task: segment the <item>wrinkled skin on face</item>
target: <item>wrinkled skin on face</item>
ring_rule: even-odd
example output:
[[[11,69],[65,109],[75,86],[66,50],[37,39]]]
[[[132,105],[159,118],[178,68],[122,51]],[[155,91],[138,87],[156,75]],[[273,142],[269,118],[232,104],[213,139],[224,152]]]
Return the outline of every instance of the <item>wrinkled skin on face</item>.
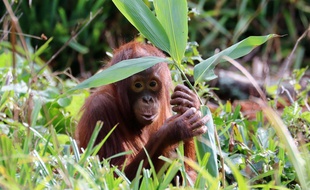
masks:
[[[160,100],[159,100],[162,89],[162,84],[159,77],[158,72],[153,68],[147,70],[137,74],[131,77],[130,82],[129,94],[131,101],[133,104],[133,111],[138,122],[140,124],[144,126],[149,125],[154,122],[158,118],[160,110]]]

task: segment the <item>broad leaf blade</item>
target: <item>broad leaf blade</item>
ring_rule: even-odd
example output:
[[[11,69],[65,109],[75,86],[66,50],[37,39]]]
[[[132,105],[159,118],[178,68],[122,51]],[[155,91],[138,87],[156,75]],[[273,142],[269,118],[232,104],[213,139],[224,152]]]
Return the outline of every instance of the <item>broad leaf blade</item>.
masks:
[[[225,55],[234,59],[236,59],[243,56],[248,54],[250,52],[256,47],[264,43],[268,40],[272,38],[279,36],[275,34],[269,34],[271,35],[261,36],[255,36],[249,37],[245,39],[240,42],[235,44],[219,53],[218,53],[196,65],[194,68],[194,78],[196,83],[198,83],[202,81],[207,81],[216,78],[216,76],[213,72],[214,67],[218,64],[218,63],[226,61],[221,57]]]
[[[206,168],[211,175],[216,178],[218,177],[218,171],[217,156],[217,152],[215,140],[215,128],[214,126],[211,112],[207,106],[201,106],[201,111],[203,115],[208,115],[210,119],[209,120],[206,125],[207,127],[207,131],[206,133],[202,135],[203,139],[208,143],[198,141],[196,138],[195,142],[197,150],[197,154],[198,160],[203,160],[204,155],[208,152],[209,154],[210,152],[210,156],[207,163]]]
[[[180,63],[184,55],[187,43],[188,33],[188,19],[187,14],[188,10],[187,5],[187,0],[154,0],[154,5],[157,18],[165,30],[169,40],[170,46],[171,57],[179,63]]]
[[[168,53],[170,53],[170,46],[168,38],[166,33],[164,29],[160,23],[147,6],[143,2],[142,0],[113,0],[113,2],[120,11],[135,28],[144,36],[149,40],[157,47]]]
[[[158,63],[163,62],[168,62],[170,61],[165,58],[157,57],[153,57],[151,56],[149,57],[145,57],[133,59],[124,60],[96,74],[79,84],[71,90],[71,91],[79,89],[96,87],[116,82],[124,79],[132,75],[142,71],[153,66]]]

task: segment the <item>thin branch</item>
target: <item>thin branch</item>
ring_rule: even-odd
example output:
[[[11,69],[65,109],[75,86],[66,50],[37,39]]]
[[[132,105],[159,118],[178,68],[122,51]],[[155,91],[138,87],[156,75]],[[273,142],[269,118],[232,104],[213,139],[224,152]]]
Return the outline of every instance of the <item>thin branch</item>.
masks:
[[[306,37],[306,36],[310,31],[310,24],[308,28],[301,36],[300,36],[296,42],[292,51],[289,56],[285,61],[283,64],[283,65],[284,66],[280,67],[284,69],[280,69],[279,73],[278,74],[280,81],[283,79],[284,75],[287,71],[290,66],[291,66],[293,57],[301,40]]]
[[[27,37],[36,39],[43,40],[43,38],[38,36],[28,34],[20,33],[15,33],[13,34],[18,34],[16,35]],[[0,30],[0,33],[7,35],[8,34],[12,34],[13,32],[8,31]]]
[[[284,66],[280,67],[284,69],[280,69],[278,73],[279,81],[277,86],[281,86],[281,84],[283,80],[285,74],[289,68],[291,66],[293,57],[301,40],[306,37],[307,34],[310,33],[310,24],[308,28],[308,29],[300,36],[296,42],[292,51],[288,57],[283,64],[283,65]],[[275,99],[275,104],[276,106],[278,99],[278,95],[279,95],[277,92],[277,97]]]
[[[9,4],[8,0],[3,0],[4,3],[7,11],[9,14],[12,20],[12,25],[16,26],[15,27],[15,30],[18,32],[14,34],[18,34],[24,50],[25,50],[25,54],[28,61],[30,62],[31,59],[30,58],[28,52],[28,50],[26,42],[24,38],[21,34],[22,34],[22,31],[18,21],[18,19],[15,15],[12,9],[10,4]]]
[[[222,176],[222,185],[225,189],[225,177],[224,158],[222,152],[221,146],[218,134],[215,125],[214,128],[215,126],[214,135],[216,142],[217,146],[220,159],[220,162],[222,166],[221,170]]]
[[[282,93],[286,93],[287,97],[288,97],[291,104],[295,103],[294,102],[294,101],[289,91],[283,86],[282,87],[281,85]]]

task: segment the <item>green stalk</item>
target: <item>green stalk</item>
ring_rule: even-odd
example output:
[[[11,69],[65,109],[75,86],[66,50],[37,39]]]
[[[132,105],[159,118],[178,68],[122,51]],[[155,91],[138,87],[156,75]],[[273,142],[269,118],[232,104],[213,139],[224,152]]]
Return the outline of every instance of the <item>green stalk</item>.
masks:
[[[185,74],[175,61],[173,62],[176,64],[174,64],[180,72],[182,76],[185,80],[186,84],[190,87],[190,89],[194,91],[194,92],[197,96],[199,100],[200,104],[204,104],[203,103],[200,97],[201,96],[199,96],[197,91],[194,87],[190,82]]]

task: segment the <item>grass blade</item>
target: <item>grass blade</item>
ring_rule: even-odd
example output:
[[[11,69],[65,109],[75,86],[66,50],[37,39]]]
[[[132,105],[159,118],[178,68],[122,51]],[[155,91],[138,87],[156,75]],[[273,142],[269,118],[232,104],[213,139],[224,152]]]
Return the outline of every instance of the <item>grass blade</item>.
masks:
[[[232,170],[232,172],[235,178],[238,185],[238,189],[246,190],[250,189],[245,179],[241,174],[241,173],[232,162],[228,159],[227,158],[226,162],[231,170]]]
[[[31,127],[34,127],[36,124],[39,113],[42,107],[42,103],[39,99],[35,99],[33,100],[34,102],[34,107],[31,114]]]

